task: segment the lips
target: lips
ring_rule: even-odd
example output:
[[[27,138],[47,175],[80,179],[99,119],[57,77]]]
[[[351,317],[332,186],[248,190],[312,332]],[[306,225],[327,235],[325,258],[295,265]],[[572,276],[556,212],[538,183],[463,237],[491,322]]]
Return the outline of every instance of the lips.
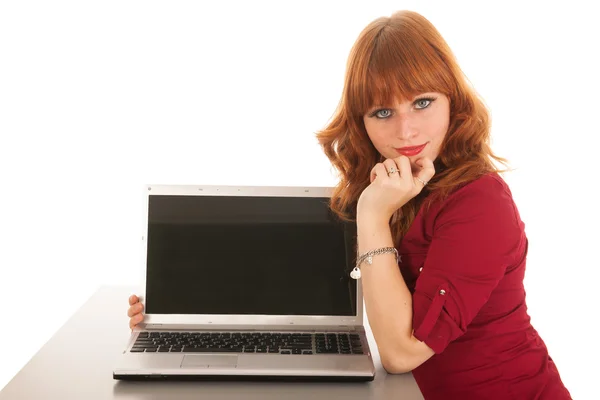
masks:
[[[395,149],[398,153],[408,157],[417,155],[418,154],[426,147],[427,143],[424,144],[419,146],[409,146]]]

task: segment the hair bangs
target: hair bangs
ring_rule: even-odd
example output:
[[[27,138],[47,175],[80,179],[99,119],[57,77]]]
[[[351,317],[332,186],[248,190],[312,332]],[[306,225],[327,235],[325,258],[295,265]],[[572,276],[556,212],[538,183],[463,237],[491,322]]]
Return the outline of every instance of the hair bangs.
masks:
[[[415,42],[394,40],[396,37],[386,35],[382,33],[374,42],[368,63],[365,63],[366,71],[355,75],[365,79],[355,79],[354,103],[356,115],[363,115],[371,108],[377,106],[390,106],[396,101],[403,102],[412,100],[417,95],[427,92],[438,92],[452,97],[455,92],[452,75],[448,68],[437,54],[435,49],[424,41]]]

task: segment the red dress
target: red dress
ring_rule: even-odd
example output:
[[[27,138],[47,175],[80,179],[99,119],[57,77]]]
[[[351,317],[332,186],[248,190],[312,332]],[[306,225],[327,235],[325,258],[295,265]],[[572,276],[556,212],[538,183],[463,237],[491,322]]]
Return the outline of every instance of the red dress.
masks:
[[[507,184],[496,174],[489,174],[463,186],[443,201],[432,204],[427,212],[422,207],[399,247],[401,272],[413,296],[413,320],[414,336],[428,345],[436,354],[412,372],[425,400],[481,399],[494,400],[572,399],[570,394],[563,384],[556,366],[552,360],[544,343],[531,324],[526,305],[523,281],[526,263],[527,243],[524,227]]]

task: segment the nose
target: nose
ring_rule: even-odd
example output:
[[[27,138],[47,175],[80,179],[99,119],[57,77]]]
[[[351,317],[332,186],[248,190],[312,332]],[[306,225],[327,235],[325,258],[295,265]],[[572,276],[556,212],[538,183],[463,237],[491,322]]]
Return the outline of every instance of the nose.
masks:
[[[397,138],[405,141],[410,139],[414,137],[418,134],[417,130],[412,120],[409,115],[404,114],[397,118],[397,124],[395,128],[395,134]]]

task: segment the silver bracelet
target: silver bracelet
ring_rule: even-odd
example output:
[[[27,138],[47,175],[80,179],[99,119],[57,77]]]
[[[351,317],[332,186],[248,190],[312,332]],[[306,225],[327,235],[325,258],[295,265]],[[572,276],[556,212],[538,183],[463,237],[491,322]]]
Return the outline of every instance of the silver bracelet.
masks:
[[[370,266],[372,263],[373,256],[388,253],[394,253],[396,257],[396,262],[398,262],[398,250],[394,247],[386,247],[372,250],[358,257],[355,268],[350,272],[350,277],[354,279],[360,279],[361,277],[360,267],[362,263],[366,261]]]

